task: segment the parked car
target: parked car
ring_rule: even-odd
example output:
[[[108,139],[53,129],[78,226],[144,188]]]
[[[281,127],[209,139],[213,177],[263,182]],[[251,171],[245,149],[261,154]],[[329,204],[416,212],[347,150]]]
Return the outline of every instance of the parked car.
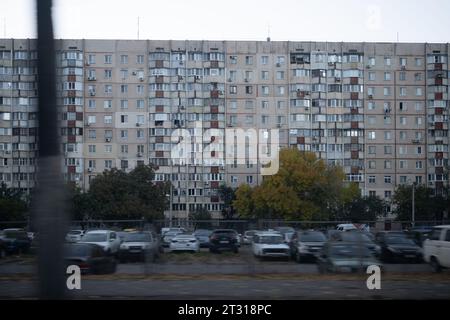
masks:
[[[130,232],[133,232],[137,230],[134,229],[126,229],[122,231],[117,231],[116,234],[120,241],[122,243],[126,237]]]
[[[194,231],[193,235],[198,239],[200,243],[200,247],[208,248],[210,243],[209,242],[209,236],[211,235],[212,231],[213,230],[202,229],[198,229]]]
[[[115,273],[117,264],[115,258],[104,251],[103,247],[96,244],[84,243],[72,243],[64,245],[64,257],[66,266],[73,265],[77,265],[80,269],[82,273],[94,273],[92,274]]]
[[[130,232],[126,234],[123,241],[120,246],[119,253],[119,259],[121,262],[125,262],[130,259],[146,261],[154,261],[159,254],[159,246],[157,240],[153,236],[151,232],[142,231],[144,232]]]
[[[26,231],[22,229],[16,228],[11,228],[9,229],[4,229],[0,234],[0,238],[4,244],[5,248],[7,254],[11,254],[24,253],[28,252],[31,246],[31,241]]]
[[[367,268],[372,265],[378,265],[382,269],[382,264],[376,259],[368,248],[364,244],[352,242],[332,241],[328,241],[323,247],[318,257],[317,262],[319,273],[325,273],[330,272],[334,273],[357,272],[366,272]]]
[[[163,234],[162,235],[162,243],[163,247],[169,247],[170,244],[172,239],[176,236],[185,232],[183,231],[179,230],[172,230],[168,231]]]
[[[253,240],[252,247],[252,251],[255,257],[263,258],[266,257],[281,257],[290,258],[289,247],[286,243],[285,244],[283,235],[277,232],[259,232],[254,235]]]
[[[432,266],[434,272],[440,272],[444,268],[450,268],[450,225],[444,225],[435,227],[430,235],[429,239],[424,241],[423,250],[423,254],[424,260]]]
[[[394,232],[380,232],[376,234],[376,240],[379,245],[381,249],[380,258],[381,260],[386,262],[401,261],[413,261],[418,262],[422,261],[422,251],[420,247],[403,232]]]
[[[186,233],[188,231],[184,228],[178,227],[165,227],[161,229],[161,235],[163,236],[166,232],[173,231],[178,231],[182,233]]]
[[[327,241],[326,236],[322,232],[318,231],[296,231],[293,235],[289,244],[291,257],[295,259],[298,263],[306,259],[313,259],[317,258],[317,257],[326,241]]]
[[[283,235],[287,233],[294,233],[295,231],[295,229],[291,227],[285,226],[280,226],[282,227],[277,227],[273,228],[273,230],[282,234]]]
[[[79,242],[83,236],[84,235],[84,231],[82,230],[70,230],[67,234],[65,238],[66,242]]]
[[[369,232],[370,230],[370,229],[369,225],[365,224],[350,223],[348,224],[341,224],[337,225],[336,230],[343,231],[345,231],[356,230]]]
[[[236,253],[239,251],[238,234],[235,230],[229,229],[217,229],[212,232],[210,236],[210,252],[218,252],[222,250],[230,250]]]
[[[431,234],[433,230],[433,227],[416,227],[406,231],[405,232],[409,238],[413,240],[416,244],[422,247],[424,242]]]
[[[253,236],[259,231],[255,230],[247,230],[249,231],[245,231],[243,235],[242,244],[247,245],[248,245],[252,244],[253,240]]]
[[[82,238],[79,243],[87,243],[96,244],[102,247],[106,254],[117,254],[119,250],[120,244],[120,240],[115,231],[107,230],[93,230],[85,233],[85,234]]]
[[[199,241],[194,235],[190,234],[179,234],[174,237],[171,240],[169,248],[171,252],[176,251],[188,251],[199,252],[200,248],[200,243]]]
[[[343,232],[333,233],[330,238],[331,241],[336,241],[352,243],[363,243],[370,251],[375,256],[379,256],[381,252],[381,249],[379,245],[378,245],[370,239],[367,235],[362,232],[358,231],[351,231],[349,232]]]

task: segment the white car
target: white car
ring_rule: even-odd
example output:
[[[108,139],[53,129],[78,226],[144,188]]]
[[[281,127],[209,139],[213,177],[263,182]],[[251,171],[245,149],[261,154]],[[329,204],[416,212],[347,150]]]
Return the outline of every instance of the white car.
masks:
[[[72,230],[68,232],[65,238],[66,241],[69,242],[79,242],[82,238],[84,234],[84,231],[82,230]]]
[[[444,225],[440,226],[434,227],[428,239],[424,241],[423,248],[423,257],[426,262],[430,264],[435,272],[440,272],[442,268],[450,268],[450,225]]]
[[[257,257],[263,258],[264,257],[283,257],[290,258],[290,249],[288,245],[284,241],[283,235],[277,232],[262,232],[256,233],[253,237],[252,248],[253,254]]]
[[[104,251],[108,254],[117,254],[119,250],[121,242],[115,231],[105,230],[92,230],[94,231],[89,231],[85,233],[85,234],[79,242],[80,243],[87,243],[96,244],[102,247]]]
[[[172,238],[170,242],[169,248],[171,252],[176,251],[188,251],[199,252],[200,250],[200,243],[198,239],[193,235],[185,234],[179,234]]]

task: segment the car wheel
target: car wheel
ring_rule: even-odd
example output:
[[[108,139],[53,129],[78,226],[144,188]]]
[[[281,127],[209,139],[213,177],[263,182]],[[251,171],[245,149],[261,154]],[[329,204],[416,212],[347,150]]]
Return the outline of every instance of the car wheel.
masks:
[[[439,273],[443,270],[442,269],[440,265],[439,262],[436,257],[431,257],[430,262],[430,264],[433,270],[433,272],[438,273]]]

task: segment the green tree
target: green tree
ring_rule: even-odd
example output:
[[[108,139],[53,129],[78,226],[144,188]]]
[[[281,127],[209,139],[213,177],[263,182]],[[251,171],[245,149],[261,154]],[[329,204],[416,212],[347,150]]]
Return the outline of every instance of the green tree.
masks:
[[[74,206],[75,216],[80,217],[88,217],[94,219],[137,219],[144,218],[150,220],[163,218],[163,213],[167,205],[167,201],[166,194],[169,188],[167,183],[154,183],[153,180],[156,168],[152,165],[139,165],[129,173],[116,169],[106,170],[91,181],[90,188],[86,193],[76,193],[74,197]]]
[[[189,213],[189,219],[194,221],[194,228],[196,229],[203,228],[207,228],[211,227],[209,222],[212,218],[211,214],[206,208],[202,207],[201,208],[197,208],[196,210]]]
[[[340,220],[346,220],[354,222],[371,221],[375,221],[379,217],[384,215],[386,211],[386,204],[384,200],[377,196],[367,196],[363,197],[359,196],[350,201],[346,202],[340,215]]]
[[[28,207],[27,203],[24,199],[23,194],[19,190],[8,188],[6,184],[3,181],[0,186],[0,221],[23,221],[27,219],[28,215]]]
[[[313,152],[302,152],[294,148],[280,150],[279,157],[280,165],[277,174],[265,177],[263,183],[253,189],[245,185],[240,186],[236,191],[236,199],[233,203],[241,216],[256,218],[273,218],[291,220],[319,220],[328,219],[332,213],[343,207],[346,202],[350,201],[358,195],[359,191],[356,185],[343,182],[345,175],[340,167],[332,166],[327,166],[323,160],[317,158]]]
[[[235,191],[232,187],[227,186],[223,183],[219,188],[219,194],[220,198],[223,202],[224,207],[222,211],[222,215],[224,219],[230,220],[234,218],[236,213],[236,210],[233,205],[233,201],[236,200],[236,196]]]
[[[448,206],[447,199],[441,195],[435,195],[434,190],[423,185],[415,186],[414,198],[415,198],[415,221],[424,220],[442,220],[444,213]],[[412,221],[412,185],[399,185],[396,189],[393,196],[394,212],[397,216],[397,220],[404,221]]]

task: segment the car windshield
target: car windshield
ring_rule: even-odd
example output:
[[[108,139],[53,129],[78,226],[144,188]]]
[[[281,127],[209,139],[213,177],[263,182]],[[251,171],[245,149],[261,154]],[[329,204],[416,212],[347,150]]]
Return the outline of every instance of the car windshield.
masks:
[[[70,230],[68,234],[71,235],[78,235],[82,234],[82,231],[76,230],[72,230],[71,232]]]
[[[300,236],[300,241],[305,242],[325,242],[326,240],[326,238],[324,234],[320,232],[308,232],[306,233],[302,233]]]
[[[391,244],[400,244],[411,245],[415,245],[414,241],[411,239],[401,236],[391,236],[386,238],[386,243]]]
[[[151,240],[151,238],[149,234],[141,233],[130,233],[125,235],[124,240],[126,242],[150,242]]]
[[[82,239],[83,241],[88,242],[104,242],[108,239],[107,238],[106,234],[100,233],[87,233]]]
[[[79,257],[88,256],[90,251],[90,247],[87,245],[75,245],[71,246],[66,246],[65,249],[65,256],[68,257]]]
[[[182,233],[181,231],[169,231],[165,233],[164,232],[164,236],[175,236]]]
[[[363,257],[367,257],[371,256],[371,255],[370,251],[364,246],[352,245],[345,244],[347,245],[335,245],[330,247],[330,256],[333,257]]]
[[[246,236],[250,237],[254,236],[255,232],[256,231],[247,231],[243,234]]]
[[[265,236],[260,236],[258,242],[258,243],[265,244],[279,244],[283,243],[283,239],[281,236],[275,235],[270,235]]]

